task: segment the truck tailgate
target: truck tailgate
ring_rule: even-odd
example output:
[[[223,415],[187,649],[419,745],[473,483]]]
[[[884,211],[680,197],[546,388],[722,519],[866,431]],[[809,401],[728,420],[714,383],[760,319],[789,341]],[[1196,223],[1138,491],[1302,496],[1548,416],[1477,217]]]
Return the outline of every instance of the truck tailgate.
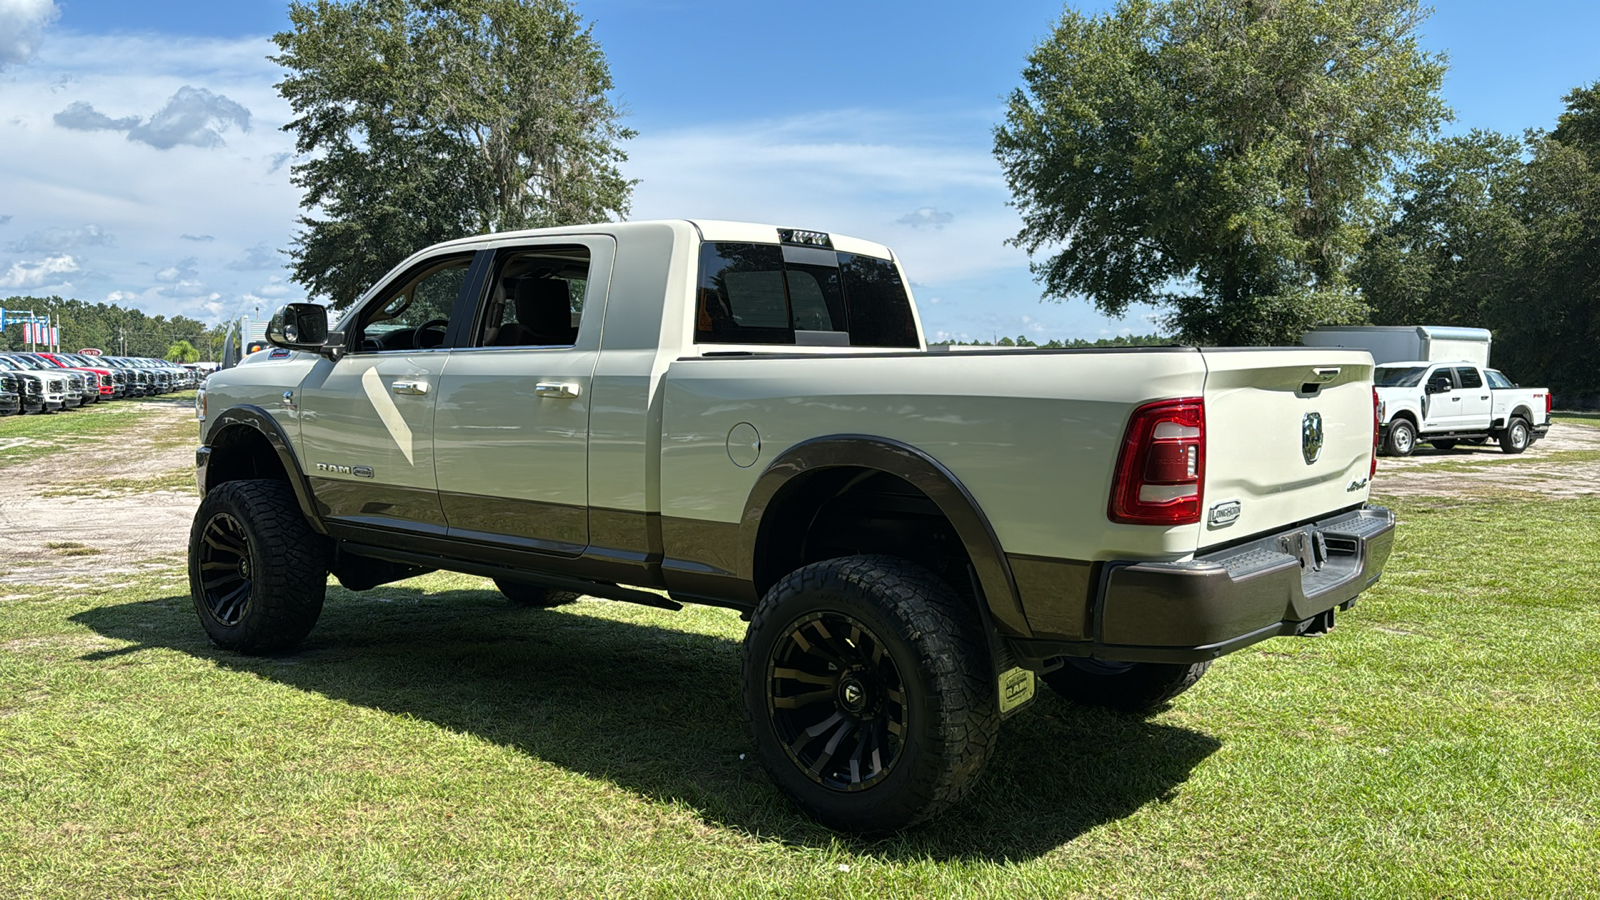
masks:
[[[1199,550],[1234,542],[1363,503],[1368,497],[1373,435],[1372,357],[1364,351],[1318,348],[1271,350],[1206,350],[1203,354],[1207,370],[1204,392],[1206,454],[1204,496]]]

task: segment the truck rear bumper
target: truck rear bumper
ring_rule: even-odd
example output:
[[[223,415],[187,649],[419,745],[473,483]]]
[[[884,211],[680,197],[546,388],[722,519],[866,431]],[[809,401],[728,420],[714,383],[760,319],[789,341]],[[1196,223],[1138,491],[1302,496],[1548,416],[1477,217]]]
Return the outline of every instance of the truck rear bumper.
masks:
[[[1183,562],[1169,563],[1135,562],[1106,564],[1092,611],[1093,641],[1013,641],[1013,654],[1030,667],[1047,668],[1054,657],[1071,656],[1134,662],[1195,662],[1212,659],[1273,636],[1322,631],[1332,626],[1332,610],[1349,607],[1360,593],[1377,581],[1394,543],[1394,518],[1389,509],[1366,506]]]

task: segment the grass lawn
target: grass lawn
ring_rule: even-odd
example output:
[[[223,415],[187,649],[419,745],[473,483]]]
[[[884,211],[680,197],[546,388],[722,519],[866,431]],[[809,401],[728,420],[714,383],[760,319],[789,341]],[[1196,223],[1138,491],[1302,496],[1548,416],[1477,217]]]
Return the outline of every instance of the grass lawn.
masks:
[[[0,587],[0,896],[352,897],[529,896],[985,897],[1586,897],[1600,894],[1600,615],[1591,563],[1600,556],[1600,499],[1397,502],[1402,524],[1387,576],[1324,638],[1274,640],[1226,658],[1168,710],[1145,720],[1074,707],[1047,695],[1004,725],[1001,749],[973,797],[940,820],[883,842],[860,841],[821,830],[793,811],[747,754],[737,703],[738,616],[694,607],[679,614],[590,600],[554,611],[512,609],[480,579],[441,573],[355,595],[333,587],[320,624],[300,653],[268,660],[215,651],[196,624],[182,572],[69,587]]]
[[[142,397],[98,402],[87,407],[50,414],[17,415],[0,418],[0,465],[12,464],[50,456],[62,450],[87,442],[107,440],[122,435],[148,415],[152,406],[180,406],[193,409],[195,391],[190,390],[157,397]],[[157,441],[181,440],[192,444],[196,428],[192,420],[187,420],[176,435],[161,434]]]

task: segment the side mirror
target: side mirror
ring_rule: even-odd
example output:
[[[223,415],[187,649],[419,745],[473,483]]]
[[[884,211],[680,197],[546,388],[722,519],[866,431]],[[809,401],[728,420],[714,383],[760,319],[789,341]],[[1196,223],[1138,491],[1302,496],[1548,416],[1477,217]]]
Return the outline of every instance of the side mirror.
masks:
[[[1430,382],[1427,387],[1427,393],[1431,394],[1444,393],[1452,390],[1451,386],[1447,384],[1439,382]]]
[[[273,316],[266,329],[266,341],[275,346],[293,350],[322,353],[329,336],[326,308],[318,304],[308,303],[292,303],[284,306]]]

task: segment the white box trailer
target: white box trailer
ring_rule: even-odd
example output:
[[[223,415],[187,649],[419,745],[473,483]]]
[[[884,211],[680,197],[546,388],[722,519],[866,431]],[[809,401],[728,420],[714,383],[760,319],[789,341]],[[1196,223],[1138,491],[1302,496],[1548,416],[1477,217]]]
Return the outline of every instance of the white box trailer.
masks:
[[[1332,347],[1368,350],[1378,364],[1401,361],[1466,361],[1485,367],[1489,366],[1491,335],[1488,329],[1442,326],[1326,326],[1311,330],[1302,337],[1302,345],[1314,347]]]

